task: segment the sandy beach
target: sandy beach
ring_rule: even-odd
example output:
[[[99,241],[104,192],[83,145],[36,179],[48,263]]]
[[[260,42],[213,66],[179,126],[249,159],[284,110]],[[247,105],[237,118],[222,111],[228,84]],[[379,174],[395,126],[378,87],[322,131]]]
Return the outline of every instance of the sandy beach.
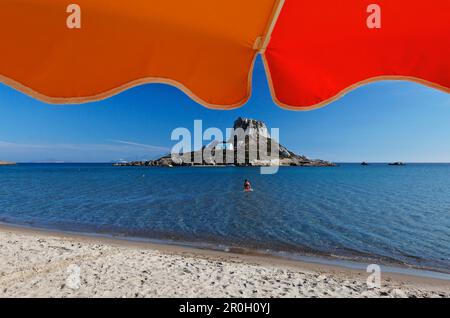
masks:
[[[366,282],[368,274],[362,271],[265,257],[242,255],[155,244],[128,242],[103,238],[87,237],[1,226],[0,231],[0,297],[450,297],[450,282],[396,274],[382,274],[381,288],[369,289]]]

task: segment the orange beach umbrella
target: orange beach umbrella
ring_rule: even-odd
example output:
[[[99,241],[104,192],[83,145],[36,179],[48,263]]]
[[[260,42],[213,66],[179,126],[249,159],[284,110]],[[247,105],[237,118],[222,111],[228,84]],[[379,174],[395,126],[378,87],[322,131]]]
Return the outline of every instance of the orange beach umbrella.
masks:
[[[170,84],[178,87],[198,102],[208,107],[226,109],[237,107],[245,103],[251,94],[251,75],[256,55],[262,54],[274,100],[279,106],[299,110],[320,107],[359,85],[382,79],[407,79],[450,92],[450,0],[444,0],[284,0],[14,0],[0,0],[0,81],[36,98],[53,103],[79,103],[102,99],[139,84],[157,82]]]

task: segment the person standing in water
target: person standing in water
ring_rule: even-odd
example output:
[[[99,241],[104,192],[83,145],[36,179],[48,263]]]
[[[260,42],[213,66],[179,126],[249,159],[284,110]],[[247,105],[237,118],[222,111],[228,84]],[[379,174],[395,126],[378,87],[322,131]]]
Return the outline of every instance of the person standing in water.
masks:
[[[247,180],[249,179],[245,179],[244,184],[244,191],[252,191],[251,185],[249,181]]]

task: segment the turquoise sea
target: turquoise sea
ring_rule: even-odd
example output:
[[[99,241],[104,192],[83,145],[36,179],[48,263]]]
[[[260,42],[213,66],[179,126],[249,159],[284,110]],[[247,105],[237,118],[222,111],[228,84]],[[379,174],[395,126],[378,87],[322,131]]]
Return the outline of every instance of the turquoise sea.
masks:
[[[114,167],[109,164],[20,164],[0,167],[0,222],[14,225],[152,241],[161,241],[223,250],[248,251],[288,256],[317,256],[339,260],[346,260],[408,266],[450,273],[450,164],[412,164],[402,167],[374,164],[366,167],[355,164],[344,164],[328,168],[283,167],[276,175],[260,175],[258,168],[160,168]],[[245,193],[241,190],[245,178],[251,181],[255,192]]]

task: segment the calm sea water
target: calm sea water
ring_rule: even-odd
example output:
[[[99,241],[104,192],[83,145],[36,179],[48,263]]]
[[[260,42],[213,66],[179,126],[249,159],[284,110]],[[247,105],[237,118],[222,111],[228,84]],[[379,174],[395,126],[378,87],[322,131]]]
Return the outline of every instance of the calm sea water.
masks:
[[[16,166],[0,167],[0,222],[68,231],[107,234],[124,237],[174,241],[220,248],[239,248],[263,251],[269,253],[289,253],[295,255],[318,255],[357,260],[372,260],[438,270],[450,273],[450,165],[428,165],[422,164],[394,167],[383,165],[362,166],[354,164],[344,164],[334,168],[282,168],[277,175],[260,175],[257,168],[157,168],[115,167],[98,164],[23,164]],[[255,190],[251,193],[243,193],[242,188],[244,178],[250,179]]]

